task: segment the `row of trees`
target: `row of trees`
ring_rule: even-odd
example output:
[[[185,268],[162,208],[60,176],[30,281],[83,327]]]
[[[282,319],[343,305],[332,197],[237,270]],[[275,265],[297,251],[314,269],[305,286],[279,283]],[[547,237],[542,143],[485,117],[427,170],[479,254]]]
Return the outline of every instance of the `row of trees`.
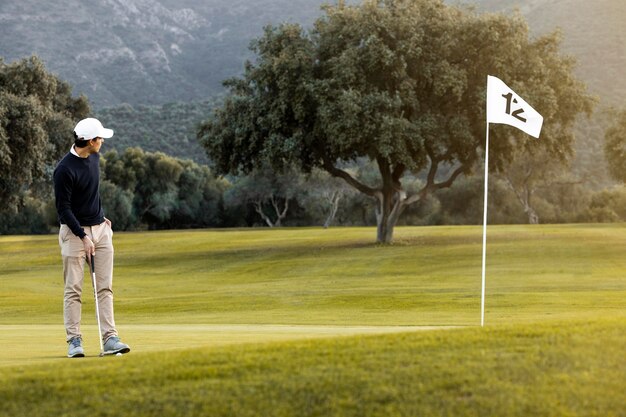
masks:
[[[375,225],[375,201],[357,192],[342,180],[334,178],[324,171],[316,168],[308,176],[295,169],[276,175],[266,167],[241,177],[216,178],[208,167],[160,153],[150,153],[137,148],[128,148],[122,153],[107,151],[102,158],[101,194],[107,216],[113,220],[115,230],[133,230],[212,227],[295,226]],[[534,198],[534,212],[545,222],[595,222],[626,221],[626,186],[594,193],[577,184],[554,184],[550,187],[537,189]],[[455,224],[479,224],[482,218],[482,177],[464,177],[447,189],[439,191],[407,209],[399,224],[422,225]],[[53,198],[29,193],[22,198],[17,210],[0,210],[0,234],[47,233],[58,227]],[[499,176],[490,181],[490,223],[518,223],[526,221],[526,215],[506,177]],[[361,181],[374,181],[378,170],[375,164],[363,158],[352,166],[343,168]],[[423,187],[424,179],[414,178],[406,186],[412,192]]]

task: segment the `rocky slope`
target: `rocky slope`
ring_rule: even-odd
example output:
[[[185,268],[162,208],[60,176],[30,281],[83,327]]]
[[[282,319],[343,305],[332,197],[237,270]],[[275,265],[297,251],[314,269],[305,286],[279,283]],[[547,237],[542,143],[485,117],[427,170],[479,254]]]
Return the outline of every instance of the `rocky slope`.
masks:
[[[320,0],[47,0],[3,0],[0,4],[0,57],[10,61],[35,53],[42,57],[49,68],[71,83],[75,91],[85,93],[96,108],[126,103],[147,105],[178,101],[203,100],[222,90],[221,80],[241,73],[244,61],[252,56],[248,48],[250,40],[260,35],[264,25],[292,21],[308,26],[320,15]],[[512,12],[516,8],[526,17],[534,34],[542,34],[560,27],[563,33],[563,51],[577,57],[579,63],[577,73],[602,100],[603,104],[624,106],[626,91],[626,79],[623,75],[626,62],[626,0],[470,0],[482,11]]]
[[[261,2],[222,1],[107,0],[7,0],[0,3],[0,55],[7,62],[35,53],[43,58],[48,68],[70,82],[76,92],[82,92],[89,97],[96,108],[127,102],[133,104],[155,104],[174,101],[203,99],[221,89],[221,81],[240,72],[245,59],[250,56],[247,46],[252,38],[261,34],[262,26],[272,22],[272,15],[278,20],[286,20],[291,13],[301,21],[312,21],[319,10],[318,3],[300,0],[292,1],[281,0],[268,2],[269,8]]]

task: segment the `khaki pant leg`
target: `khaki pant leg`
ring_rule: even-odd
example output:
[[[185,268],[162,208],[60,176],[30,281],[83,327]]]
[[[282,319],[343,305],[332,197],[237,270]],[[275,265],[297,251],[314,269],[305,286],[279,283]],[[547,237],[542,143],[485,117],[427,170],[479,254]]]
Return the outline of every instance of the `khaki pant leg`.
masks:
[[[66,338],[68,341],[74,337],[81,337],[80,324],[81,320],[82,302],[81,298],[84,279],[84,269],[85,259],[82,241],[72,233],[66,225],[62,225],[59,232],[59,242],[61,249],[63,264],[64,288],[64,323],[66,331]]]
[[[84,229],[91,229],[92,234],[95,247],[95,262],[96,284],[98,291],[98,301],[103,342],[112,336],[118,336],[115,324],[114,315],[112,282],[113,278],[114,252],[112,241],[112,237],[113,233],[111,229],[106,223]]]

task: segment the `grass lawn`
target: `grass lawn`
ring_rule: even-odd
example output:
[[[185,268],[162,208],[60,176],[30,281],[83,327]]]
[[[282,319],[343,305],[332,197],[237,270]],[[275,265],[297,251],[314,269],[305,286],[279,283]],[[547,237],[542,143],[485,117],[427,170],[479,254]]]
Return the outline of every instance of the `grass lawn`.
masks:
[[[55,236],[0,236],[0,343],[0,415],[116,415],[120,413],[143,416],[219,415],[300,416],[538,415],[625,416],[626,390],[626,226],[614,225],[490,226],[488,237],[486,328],[480,329],[480,283],[481,227],[401,227],[396,230],[394,246],[375,245],[373,228],[220,230],[115,233],[116,263],[114,283],[118,329],[134,350],[127,357],[96,358],[98,347],[91,289],[87,286],[83,301],[83,331],[88,359],[67,360],[62,321],[62,280],[59,248]]]

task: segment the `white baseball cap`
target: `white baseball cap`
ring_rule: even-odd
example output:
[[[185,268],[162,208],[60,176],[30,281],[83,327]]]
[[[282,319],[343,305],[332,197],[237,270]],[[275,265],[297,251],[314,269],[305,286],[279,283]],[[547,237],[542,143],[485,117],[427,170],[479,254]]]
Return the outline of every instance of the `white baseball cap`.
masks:
[[[78,138],[84,140],[89,140],[93,139],[97,137],[106,138],[111,138],[114,133],[112,129],[108,129],[103,127],[102,123],[98,120],[94,118],[87,118],[78,122],[74,130],[75,133]]]

